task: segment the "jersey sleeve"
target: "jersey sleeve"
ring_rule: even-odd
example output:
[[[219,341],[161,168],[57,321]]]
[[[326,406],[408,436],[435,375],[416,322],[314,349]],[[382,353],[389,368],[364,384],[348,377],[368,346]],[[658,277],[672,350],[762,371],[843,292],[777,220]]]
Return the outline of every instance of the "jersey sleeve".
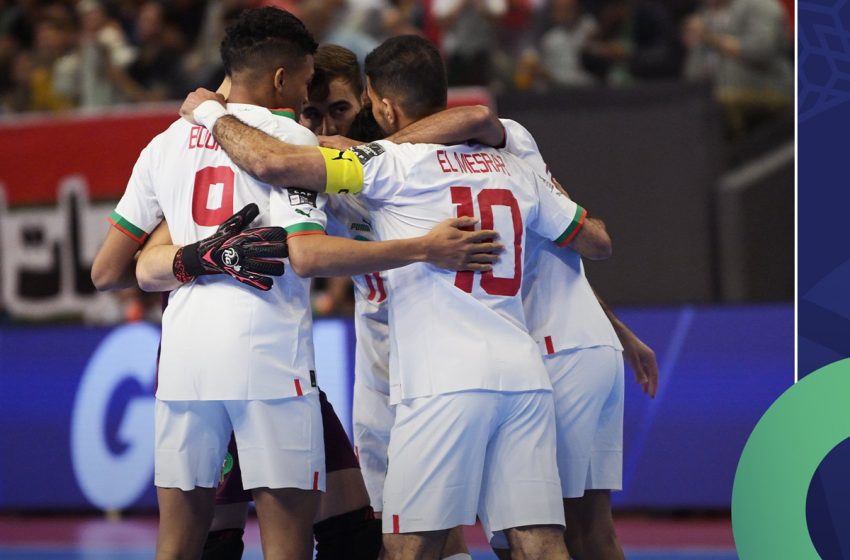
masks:
[[[547,179],[537,174],[535,182],[538,196],[538,205],[537,212],[533,214],[528,226],[542,236],[552,240],[560,247],[564,247],[572,241],[584,225],[587,213],[585,209],[568,198]]]
[[[509,119],[500,119],[505,129],[505,145],[504,150],[518,157],[533,168],[539,174],[547,177],[551,176],[548,167],[543,159],[538,146],[532,135],[527,129],[517,122]]]
[[[153,163],[152,158],[152,151],[149,144],[141,153],[134,167],[127,186],[123,195],[115,209],[110,215],[108,219],[111,225],[141,245],[150,233],[163,220],[163,214],[155,192],[151,175]]]
[[[310,191],[293,188],[274,188],[271,193],[269,210],[271,226],[282,226],[286,230],[288,238],[302,235],[325,234],[327,225],[327,217],[325,209],[327,204],[327,196]]]

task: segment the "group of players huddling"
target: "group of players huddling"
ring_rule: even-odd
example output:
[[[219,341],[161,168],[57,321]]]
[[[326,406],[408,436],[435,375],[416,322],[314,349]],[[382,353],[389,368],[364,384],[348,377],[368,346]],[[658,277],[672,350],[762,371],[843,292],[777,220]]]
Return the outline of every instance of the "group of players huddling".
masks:
[[[622,559],[611,516],[610,491],[621,487],[624,355],[647,394],[654,396],[658,379],[654,353],[598,301],[584,275],[582,258],[605,259],[612,251],[603,223],[587,215],[550,175],[531,134],[515,121],[501,120],[483,106],[448,109],[445,70],[438,51],[425,39],[407,35],[387,40],[365,58],[366,96],[356,56],[340,46],[318,45],[297,17],[276,8],[246,9],[227,31],[221,50],[228,81],[225,95],[199,89],[187,97],[178,120],[143,149],[91,270],[96,287],[105,290],[136,284],[149,291],[167,292],[156,395],[155,476],[160,513],[157,558],[239,559],[249,500],[255,502],[265,558],[310,559],[335,559],[469,558],[459,527],[480,520],[499,558],[570,558]],[[355,452],[323,392],[314,364],[309,277],[351,276],[355,286],[357,338],[353,414]]]

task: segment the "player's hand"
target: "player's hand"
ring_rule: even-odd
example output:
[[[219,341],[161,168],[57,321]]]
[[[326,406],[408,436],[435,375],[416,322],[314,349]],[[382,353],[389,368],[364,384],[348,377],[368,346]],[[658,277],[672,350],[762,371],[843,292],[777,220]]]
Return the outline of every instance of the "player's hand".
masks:
[[[340,135],[326,136],[321,135],[318,137],[320,146],[343,151],[354,146],[360,145],[361,142]]]
[[[216,101],[225,107],[225,99],[223,95],[213,92],[203,88],[199,88],[189,94],[181,106],[180,111],[181,116],[193,124],[202,124],[196,118],[194,111],[205,101],[211,100]]]
[[[633,369],[637,383],[641,385],[643,392],[654,399],[657,391],[659,372],[655,352],[635,335],[630,329],[616,331],[624,348],[623,357],[627,364]]]
[[[218,248],[202,255],[204,266],[214,268],[251,287],[264,291],[270,290],[274,281],[268,276],[280,276],[284,274],[284,266],[281,260],[288,256],[286,241],[286,231],[280,227],[261,227],[246,230],[227,239]]]
[[[252,202],[222,223],[212,235],[195,243],[184,246],[178,250],[173,262],[173,272],[175,277],[182,282],[187,282],[201,275],[226,273],[240,281],[264,291],[270,289],[273,284],[271,278],[259,279],[257,275],[266,274],[280,276],[283,272],[283,263],[267,259],[285,258],[288,254],[285,242],[285,232],[280,228],[256,228],[260,230],[273,230],[257,235],[256,230],[245,230],[259,214],[259,207]],[[251,235],[239,236],[254,231]]]
[[[452,270],[491,271],[494,263],[498,262],[500,253],[504,250],[504,246],[496,241],[500,235],[494,230],[483,230],[473,231],[473,226],[478,223],[478,219],[470,217],[446,219],[433,228],[425,237],[427,262],[441,268]]]

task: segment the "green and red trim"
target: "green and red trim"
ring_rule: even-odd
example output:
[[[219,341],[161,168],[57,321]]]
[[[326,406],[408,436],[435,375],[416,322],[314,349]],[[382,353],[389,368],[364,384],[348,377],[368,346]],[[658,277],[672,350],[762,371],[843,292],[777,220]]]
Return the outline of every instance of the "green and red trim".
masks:
[[[586,220],[587,212],[583,207],[576,205],[576,213],[567,229],[554,241],[559,247],[564,247],[571,242],[582,228]]]
[[[143,244],[147,237],[148,233],[134,225],[130,222],[121,216],[116,211],[112,211],[108,218],[111,225],[138,243]]]
[[[276,109],[269,109],[273,114],[295,120],[295,111],[290,108],[280,108]]]
[[[321,234],[325,234],[324,228],[317,223],[305,222],[292,225],[285,228],[288,237],[293,237],[302,235]]]

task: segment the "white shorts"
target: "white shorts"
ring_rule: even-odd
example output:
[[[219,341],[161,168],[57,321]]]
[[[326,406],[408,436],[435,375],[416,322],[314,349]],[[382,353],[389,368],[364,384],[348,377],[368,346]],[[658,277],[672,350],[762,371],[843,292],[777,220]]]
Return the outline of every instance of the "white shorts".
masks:
[[[353,413],[353,432],[355,449],[359,460],[361,470],[373,510],[380,513],[383,509],[383,490],[387,468],[387,456],[390,433],[395,419],[395,407],[389,404],[389,396],[358,382],[355,377]]]
[[[544,361],[552,381],[557,421],[557,459],[564,498],[582,497],[586,489],[619,490],[622,486],[624,387],[624,370],[622,352],[611,347],[592,347],[545,356]]]
[[[554,408],[551,393],[543,391],[523,392],[466,391],[407,400],[396,406],[396,415],[389,446],[389,464],[384,490],[383,533],[405,533],[448,529],[462,524],[473,525],[477,514],[496,530],[529,525],[565,525],[556,461]]]
[[[187,491],[197,487],[217,487],[231,432],[235,433],[244,488],[291,488],[325,490],[325,464],[322,420],[318,392],[312,392],[302,396],[275,400],[181,401],[156,400],[155,459],[155,485],[164,488],[177,488]]]

